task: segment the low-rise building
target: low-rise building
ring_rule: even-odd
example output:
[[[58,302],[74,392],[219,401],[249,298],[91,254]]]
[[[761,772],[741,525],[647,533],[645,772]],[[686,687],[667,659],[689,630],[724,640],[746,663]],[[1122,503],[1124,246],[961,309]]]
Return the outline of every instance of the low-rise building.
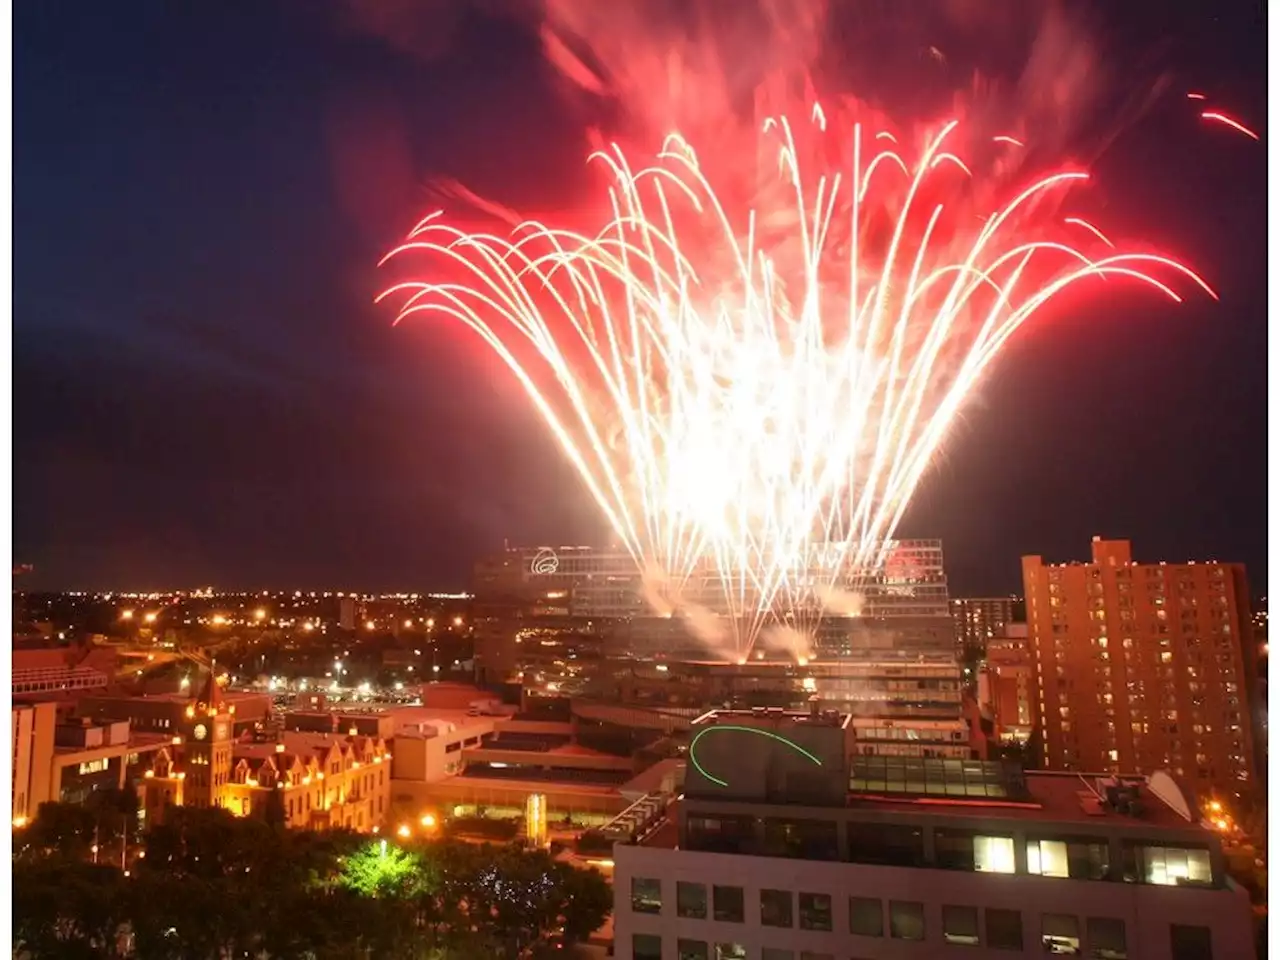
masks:
[[[1219,960],[1253,955],[1252,919],[1248,898],[1225,874],[1222,848],[1183,791],[1164,773],[1144,780],[1026,772],[997,763],[942,758],[862,757],[848,753],[842,724],[804,714],[760,716],[732,712],[701,718],[691,740],[683,796],[640,837],[614,846],[615,956],[623,960],[849,960],[934,960],[960,948],[973,960],[1052,954],[1133,960]]]

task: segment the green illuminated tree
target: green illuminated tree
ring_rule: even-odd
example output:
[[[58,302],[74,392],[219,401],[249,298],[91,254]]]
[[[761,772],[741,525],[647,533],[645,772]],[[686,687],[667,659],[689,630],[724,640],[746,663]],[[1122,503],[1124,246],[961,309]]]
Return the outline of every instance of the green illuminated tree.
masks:
[[[366,897],[407,899],[429,891],[429,870],[420,855],[383,840],[368,843],[346,858],[340,867],[339,886]]]

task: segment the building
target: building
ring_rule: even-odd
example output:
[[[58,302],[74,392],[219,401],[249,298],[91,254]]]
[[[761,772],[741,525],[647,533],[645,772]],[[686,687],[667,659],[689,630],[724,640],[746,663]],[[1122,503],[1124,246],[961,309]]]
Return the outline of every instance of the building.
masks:
[[[40,805],[47,802],[84,803],[95,791],[122,788],[141,779],[143,766],[168,742],[164,737],[132,733],[128,722],[97,724],[86,718],[73,718],[66,715],[68,703],[45,701],[14,704],[11,710],[13,741],[12,817],[14,825],[23,825],[37,814]]]
[[[135,731],[172,735],[189,726],[199,693],[208,693],[211,680],[207,679],[197,694],[171,693],[137,695],[96,693],[81,697],[77,708],[81,713],[102,720],[128,720]],[[230,718],[231,736],[237,736],[252,731],[266,723],[272,715],[272,699],[270,694],[242,691],[224,691],[218,689],[218,703],[225,707]]]
[[[1168,769],[1203,793],[1244,799],[1255,792],[1259,767],[1252,722],[1258,690],[1256,649],[1252,641],[1248,586],[1242,565],[1225,563],[1134,563],[1129,542],[1094,538],[1090,562],[1047,565],[1039,556],[1023,557],[1031,657],[1037,677],[1038,711],[1043,723],[1045,767],[1060,770],[1152,771]]]
[[[274,815],[289,826],[317,829],[340,827],[367,832],[379,826],[390,809],[390,749],[381,737],[319,732],[281,731],[273,741],[247,733],[235,739],[232,725],[234,705],[226,701],[213,677],[189,703],[170,745],[158,752],[144,775],[144,802],[148,817],[160,819],[170,806],[223,807],[238,816],[270,818]]]
[[[848,714],[859,754],[967,758],[971,755],[969,726],[962,716],[963,682],[958,664],[951,655],[924,655],[881,650],[873,655],[804,662],[750,660],[741,664],[712,661],[676,661],[633,664],[628,671],[596,680],[574,702],[575,713],[580,701],[653,708],[669,713],[682,710],[692,718],[704,712],[707,704],[719,704],[741,709],[768,708]]]
[[[1025,603],[1020,597],[954,598],[950,599],[950,612],[955,631],[957,654],[962,660],[976,660],[984,654],[989,640],[1003,634],[1009,624],[1025,622]]]
[[[1219,960],[1253,955],[1252,917],[1247,895],[1227,878],[1219,838],[1201,826],[1194,806],[1166,774],[1134,780],[1023,772],[994,762],[858,757],[848,753],[847,726],[840,718],[719,713],[700,718],[690,747],[683,796],[613,849],[615,956],[622,960],[849,960],[932,960],[955,953],[978,960],[1051,954],[1142,960]]]
[[[71,647],[13,649],[11,661],[12,668],[11,685],[12,695],[48,695],[87,691],[104,690],[109,684],[115,669],[116,654],[111,650]]]
[[[978,705],[981,715],[992,723],[995,736],[1000,742],[1027,743],[1038,723],[1038,685],[1029,647],[1027,624],[1018,623],[1005,625],[1002,635],[993,636],[987,643],[985,657],[978,671]]]
[[[734,610],[751,609],[756,602],[742,573],[722,572],[709,560],[697,565],[677,593],[643,576],[631,554],[583,547],[511,548],[477,563],[473,578],[477,678],[483,683],[510,682],[544,670],[547,660],[652,658],[737,660],[741,657],[732,644]],[[934,540],[887,541],[875,569],[846,569],[843,546],[818,543],[788,580],[797,587],[787,596],[788,622],[803,621],[813,649],[799,652],[789,643],[781,655],[826,658],[862,655],[867,649],[911,649],[926,653],[954,653],[941,541]]]
[[[57,715],[57,704],[49,702],[24,705],[14,704],[11,710],[12,750],[12,817],[15,825],[22,824],[35,815],[40,803],[51,799],[50,777]]]

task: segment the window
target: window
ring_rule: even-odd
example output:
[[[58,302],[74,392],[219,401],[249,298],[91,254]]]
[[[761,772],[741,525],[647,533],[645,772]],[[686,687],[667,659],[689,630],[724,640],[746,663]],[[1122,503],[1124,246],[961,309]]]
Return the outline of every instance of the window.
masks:
[[[715,921],[743,923],[745,919],[744,899],[743,888],[734,886],[718,886],[713,886],[713,917]]]
[[[704,941],[680,939],[677,942],[677,954],[678,960],[709,960],[709,951],[708,944]]]
[[[661,914],[661,880],[637,877],[633,877],[631,881],[631,899],[633,912],[653,914]]]
[[[1128,960],[1125,925],[1122,919],[1099,917],[1089,917],[1086,922],[1087,938],[1091,957],[1097,960]]]
[[[988,908],[985,912],[987,943],[990,948],[1023,951],[1022,915],[1020,911],[994,908]]]
[[[832,899],[830,895],[821,893],[810,893],[800,892],[799,897],[799,905],[800,925],[801,929],[820,931],[832,931]]]
[[[1108,877],[1109,863],[1109,851],[1106,841],[1091,839],[1064,839],[1060,840],[1032,839],[1027,842],[1027,864],[1029,873],[1053,877],[1100,880]]]
[[[707,893],[705,884],[682,881],[677,881],[676,889],[677,897],[677,916],[682,918],[705,919],[707,915]]]
[[[1211,932],[1207,927],[1171,924],[1170,933],[1171,960],[1213,960]]]
[[[980,945],[978,911],[976,907],[943,905],[942,909],[943,931],[944,940],[948,943],[966,945]]]
[[[1014,853],[1014,843],[1012,837],[986,836],[976,836],[974,840],[974,869],[979,872],[989,872],[1011,874],[1017,870]]]
[[[1195,848],[1140,846],[1137,851],[1138,878],[1144,882],[1163,885],[1208,885],[1212,883],[1212,869],[1208,850]]]
[[[789,928],[794,926],[793,906],[794,897],[790,891],[767,889],[762,889],[760,893],[761,915],[761,922],[762,926],[783,927]]]
[[[633,934],[632,941],[632,952],[634,960],[661,960],[662,954],[662,942],[660,936],[652,934]]]
[[[850,849],[849,857],[852,862],[904,866],[920,866],[924,864],[923,832],[918,828],[867,823],[850,823],[848,831]]]
[[[890,921],[890,934],[892,938],[917,941],[925,939],[925,921],[923,904],[915,902],[890,901],[889,905]]]
[[[744,945],[733,943],[717,943],[715,949],[715,960],[746,960],[746,949]]]
[[[837,823],[833,820],[827,821],[774,818],[770,817],[763,820],[763,855],[799,858],[810,860],[840,860]]]
[[[1059,955],[1078,956],[1080,951],[1079,919],[1075,915],[1044,914],[1042,920],[1042,945],[1045,952]]]
[[[850,915],[850,930],[853,934],[872,937],[882,937],[884,932],[883,902],[876,898],[850,897],[849,905]]]
[[[1008,837],[977,835],[965,831],[939,830],[935,832],[935,847],[938,866],[948,869],[968,870],[980,872],[1014,873],[1016,869],[1013,838]]]

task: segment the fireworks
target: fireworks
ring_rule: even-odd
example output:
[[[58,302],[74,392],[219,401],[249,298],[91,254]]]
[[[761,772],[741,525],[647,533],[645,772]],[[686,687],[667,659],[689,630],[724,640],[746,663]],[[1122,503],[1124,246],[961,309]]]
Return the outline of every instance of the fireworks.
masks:
[[[1001,155],[1023,150],[1023,140],[1007,135],[975,139],[972,158],[961,156],[963,129],[951,122],[921,138],[852,122],[835,125],[818,107],[803,123],[769,120],[761,131],[763,182],[746,195],[719,195],[693,144],[672,135],[652,164],[637,168],[616,145],[594,156],[608,174],[610,214],[589,234],[540,223],[522,224],[509,239],[457,230],[435,214],[423,220],[383,262],[410,258],[427,279],[397,283],[381,295],[399,303],[398,319],[439,314],[472,329],[516,376],[616,534],[651,580],[662,603],[687,611],[704,603],[708,583],[724,594],[715,606],[737,626],[738,653],[744,656],[767,622],[810,626],[832,594],[855,587],[858,572],[877,567],[882,550],[967,399],[1011,336],[1044,305],[1074,289],[1097,293],[1111,279],[1138,282],[1177,302],[1179,289],[1211,288],[1177,260],[1141,250],[1119,251],[1098,227],[1061,209],[1069,190],[1087,180],[1086,173],[1063,169],[1013,189],[997,173]]]

